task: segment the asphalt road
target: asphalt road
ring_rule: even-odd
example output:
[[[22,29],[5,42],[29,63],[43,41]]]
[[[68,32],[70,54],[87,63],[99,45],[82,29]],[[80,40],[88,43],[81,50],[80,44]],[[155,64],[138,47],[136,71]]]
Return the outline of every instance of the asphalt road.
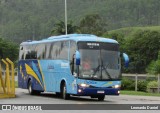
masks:
[[[97,101],[97,99],[91,99],[91,98],[87,96],[85,97],[82,96],[80,97],[73,96],[69,99],[71,100],[64,100],[58,97],[53,93],[41,93],[43,94],[32,96],[34,95],[29,95],[28,90],[24,89],[17,88],[16,91],[16,98],[5,99],[1,99],[0,102],[0,104],[31,104],[29,103],[36,104],[160,104],[160,97],[144,96],[132,96],[128,95],[112,96],[106,96],[104,101]]]
[[[42,93],[42,94],[37,96],[33,96],[28,94],[28,90],[21,89],[17,88],[16,91],[16,98],[4,99],[0,99],[0,104],[160,104],[160,97],[142,96],[131,96],[127,95],[113,96],[106,96],[105,100],[103,101],[97,101],[97,99],[92,99],[89,97],[77,97],[73,96],[69,99],[71,100],[64,100],[58,97],[53,93],[54,94],[48,93]],[[160,111],[157,110],[156,112],[156,110],[152,112],[155,113]],[[92,111],[86,113],[92,113],[97,111],[95,110],[95,111],[92,112]],[[151,111],[150,112],[149,110],[144,113],[150,113]],[[81,113],[81,112],[78,110],[75,112]],[[122,113],[120,112],[124,110],[120,110],[119,113]],[[127,111],[127,113],[130,113],[130,111]],[[66,109],[65,112],[66,113],[67,113]],[[132,113],[135,111],[131,111]],[[110,111],[111,113],[113,112],[111,111]],[[38,110],[37,112],[39,113]],[[47,112],[49,112],[48,110]],[[54,112],[56,112],[55,110]],[[69,111],[67,112],[69,113]],[[105,112],[104,110],[103,112]]]

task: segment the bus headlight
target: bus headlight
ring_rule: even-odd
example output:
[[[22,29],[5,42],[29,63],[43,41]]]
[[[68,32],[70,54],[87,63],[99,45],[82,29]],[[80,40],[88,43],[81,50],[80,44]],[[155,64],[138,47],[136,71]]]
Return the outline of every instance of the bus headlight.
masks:
[[[80,87],[89,87],[89,85],[84,83],[79,84]]]
[[[114,85],[113,88],[120,88],[122,86],[120,85]]]

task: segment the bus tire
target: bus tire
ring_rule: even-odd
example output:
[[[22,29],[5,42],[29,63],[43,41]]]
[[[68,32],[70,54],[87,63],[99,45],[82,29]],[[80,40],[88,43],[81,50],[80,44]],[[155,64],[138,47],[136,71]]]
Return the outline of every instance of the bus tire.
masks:
[[[66,100],[69,99],[70,95],[68,93],[67,95],[66,86],[64,82],[62,89],[62,98]]]
[[[58,92],[55,93],[57,97],[60,97],[61,94]]]
[[[33,90],[32,85],[31,79],[28,83],[28,91],[30,95],[35,95],[37,93]]]
[[[97,96],[92,96],[94,95],[90,96],[92,98],[97,98]]]
[[[104,101],[105,97],[105,95],[99,95],[98,97],[98,101]]]

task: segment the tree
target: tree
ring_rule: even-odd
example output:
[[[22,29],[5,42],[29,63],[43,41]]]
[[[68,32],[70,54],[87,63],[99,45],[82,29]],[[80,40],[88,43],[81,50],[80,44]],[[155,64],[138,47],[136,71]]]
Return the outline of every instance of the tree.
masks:
[[[11,59],[14,63],[18,58],[18,45],[17,44],[12,42],[8,42],[7,40],[2,40],[4,39],[0,38],[0,58],[7,58]]]
[[[152,61],[149,65],[147,69],[147,72],[151,74],[157,75],[158,77],[158,93],[160,93],[160,52],[159,50],[158,59],[156,61]]]
[[[106,31],[105,26],[106,28],[106,24],[101,17],[97,14],[90,14],[92,15],[88,15],[83,18],[80,22],[80,25],[79,25],[81,33],[94,34],[100,36]]]
[[[128,54],[130,57],[130,65],[129,69],[133,71],[131,72],[141,73],[145,73],[145,70],[146,68],[152,60],[156,60],[158,55],[158,51],[160,50],[160,44],[157,42],[160,42],[160,33],[156,31],[144,30],[140,31],[138,31],[134,34],[132,38],[129,38],[126,42],[124,49]]]
[[[51,32],[52,35],[60,35],[65,34],[65,23],[62,21],[58,21],[60,22],[56,23],[54,28]],[[69,23],[67,23],[67,33],[69,34],[79,32],[78,29],[78,27],[74,25],[73,25],[72,21],[69,21]]]

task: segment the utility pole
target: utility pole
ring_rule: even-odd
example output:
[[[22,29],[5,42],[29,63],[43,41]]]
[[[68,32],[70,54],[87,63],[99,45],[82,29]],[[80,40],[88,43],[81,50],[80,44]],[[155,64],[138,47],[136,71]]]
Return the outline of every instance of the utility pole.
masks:
[[[65,33],[67,36],[67,0],[65,0]]]

